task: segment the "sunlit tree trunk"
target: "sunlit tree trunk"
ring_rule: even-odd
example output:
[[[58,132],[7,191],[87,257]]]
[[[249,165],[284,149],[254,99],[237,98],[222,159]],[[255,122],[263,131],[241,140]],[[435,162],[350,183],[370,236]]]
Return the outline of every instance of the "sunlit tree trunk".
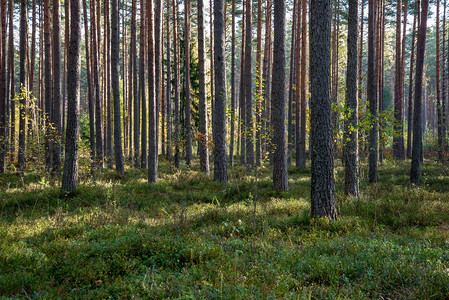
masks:
[[[185,0],[185,47],[185,94],[185,117],[186,143],[185,147],[186,155],[186,163],[189,167],[191,163],[192,151],[191,127],[190,90],[190,0]]]
[[[252,2],[248,0],[246,3],[246,26],[245,53],[245,104],[246,124],[245,128],[246,134],[246,162],[248,173],[254,169],[254,145],[253,141],[254,137],[254,128],[252,116],[253,116],[253,103],[252,80]]]
[[[148,178],[148,183],[155,183],[157,180],[158,157],[157,140],[157,116],[156,118],[157,110],[155,92],[155,73],[154,66],[155,62],[154,55],[154,48],[153,13],[153,0],[147,0],[147,10],[148,46],[147,48],[148,52],[148,80],[149,94],[148,92],[149,100],[149,139]],[[173,11],[177,11],[175,7]]]

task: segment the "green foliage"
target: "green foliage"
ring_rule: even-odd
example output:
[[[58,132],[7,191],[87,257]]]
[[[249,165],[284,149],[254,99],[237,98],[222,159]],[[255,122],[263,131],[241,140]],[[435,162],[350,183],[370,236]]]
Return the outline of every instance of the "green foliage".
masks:
[[[33,173],[0,175],[0,296],[34,298],[187,298],[264,299],[268,298],[309,299],[340,298],[354,299],[373,298],[447,298],[449,294],[449,244],[449,197],[449,165],[431,161],[423,165],[424,184],[420,188],[408,185],[409,162],[385,162],[379,169],[379,184],[366,185],[366,165],[361,166],[362,192],[359,199],[342,195],[344,174],[341,165],[335,169],[340,218],[333,222],[323,219],[315,220],[310,218],[310,169],[299,172],[293,168],[289,172],[289,192],[273,192],[269,169],[259,169],[258,204],[253,228],[253,179],[241,165],[230,170],[230,181],[228,185],[213,182],[198,170],[198,162],[194,160],[190,171],[184,165],[181,171],[171,172],[166,162],[160,163],[161,179],[154,185],[147,185],[145,170],[127,169],[124,177],[117,177],[113,171],[99,169],[94,179],[89,173],[82,173],[78,193],[70,197],[60,196],[58,180]]]

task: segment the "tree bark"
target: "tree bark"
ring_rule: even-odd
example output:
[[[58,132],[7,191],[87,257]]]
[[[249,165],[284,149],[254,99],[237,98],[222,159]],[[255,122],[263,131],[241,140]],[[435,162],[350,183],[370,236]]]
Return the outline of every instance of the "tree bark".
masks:
[[[154,74],[155,76],[154,63],[155,63],[154,52],[153,18],[153,0],[147,0],[147,8],[148,48],[147,46],[148,54],[148,65],[149,107],[149,139],[148,178],[148,183],[155,183],[157,180],[157,171],[158,163],[157,157],[158,153],[157,148],[157,120],[156,116],[157,110],[155,94],[155,81]],[[174,26],[176,26],[176,22],[174,22]],[[173,8],[174,6],[174,0],[173,2]]]
[[[407,140],[407,158],[411,158],[412,149],[412,145],[411,140],[412,142],[413,114],[413,93],[414,73],[415,51],[416,28],[417,18],[417,8],[415,7],[414,13],[413,30],[412,28],[411,47],[410,65],[409,84],[409,89],[408,108],[407,112],[408,116]],[[417,2],[414,4],[417,5]]]
[[[167,52],[167,88],[166,95],[167,93],[166,100],[166,125],[167,129],[166,158],[170,160],[171,154],[171,148],[173,144],[172,131],[172,108],[171,91],[172,87],[171,80],[171,56],[170,35],[170,0],[167,0],[167,17],[166,15],[167,23],[167,32],[166,36]]]
[[[20,65],[20,106],[19,129],[18,168],[23,171],[25,164],[25,145],[26,123],[27,92],[27,85],[26,78],[27,80],[26,65],[27,41],[27,0],[21,0],[20,5],[20,43],[19,47]]]
[[[9,68],[8,70],[10,74],[9,76],[10,84],[10,93],[9,99],[5,99],[10,102],[10,111],[10,143],[9,147],[10,155],[10,161],[13,162],[15,151],[15,112],[16,108],[15,101],[12,100],[15,98],[15,71],[14,48],[14,22],[9,21],[9,26]],[[9,1],[9,20],[13,20],[14,1]],[[5,131],[5,139],[7,138],[7,134]],[[8,97],[8,93],[6,93],[5,97]]]
[[[69,67],[67,76],[68,100],[68,108],[67,129],[65,146],[66,148],[65,152],[64,167],[62,183],[62,191],[68,192],[72,192],[76,191],[78,182],[78,158],[80,123],[80,84],[81,62],[81,0],[70,0],[71,10],[71,31],[70,44],[68,56],[68,65]]]
[[[274,0],[274,49],[273,64],[277,67],[273,68],[272,91],[271,100],[272,98],[272,110],[271,121],[274,129],[273,136],[273,185],[274,189],[284,191],[288,189],[287,147],[286,124],[286,106],[285,83],[286,72],[285,45],[285,1],[281,0]]]
[[[245,104],[246,124],[245,128],[246,134],[246,159],[247,171],[250,172],[254,169],[254,128],[252,116],[253,116],[252,77],[252,3],[250,0],[246,0],[246,26],[245,53]]]
[[[345,147],[344,151],[345,163],[345,193],[349,195],[358,196],[359,194],[359,177],[358,170],[359,166],[358,157],[358,101],[357,76],[358,50],[357,46],[358,32],[358,0],[349,0],[348,25],[348,54],[347,63],[346,86],[346,103],[348,119],[345,122],[345,130],[344,143]]]
[[[180,114],[179,110],[180,106],[180,96],[179,87],[180,83],[179,74],[179,48],[178,41],[179,43],[178,21],[178,9],[175,4],[175,0],[173,0],[173,29],[174,51],[174,63],[175,97],[174,102],[175,100],[174,122],[175,130],[175,152],[174,163],[176,168],[180,168],[180,155],[179,151],[180,141]]]
[[[307,0],[302,0],[302,28],[301,51],[301,94],[300,109],[301,113],[300,118],[300,137],[299,141],[298,154],[299,157],[298,166],[301,170],[306,168],[306,73],[307,63],[306,59],[307,51],[306,47],[307,37]]]
[[[140,166],[142,169],[146,169],[148,165],[148,151],[147,147],[148,135],[147,128],[148,124],[147,119],[147,110],[146,87],[146,61],[147,57],[146,44],[146,4],[141,0],[140,10],[141,8],[140,46],[140,98],[142,114],[141,131],[141,157]]]
[[[189,167],[191,163],[192,154],[192,150],[191,125],[190,90],[190,0],[185,0],[185,62],[185,111],[186,119],[185,117],[186,135],[186,144],[185,148],[186,154],[186,163]]]
[[[233,168],[234,162],[234,150],[235,128],[235,122],[236,100],[236,92],[235,85],[236,87],[235,76],[235,0],[232,0],[232,9],[231,13],[232,17],[231,48],[231,115],[230,119],[231,127],[230,137],[229,156],[229,167]]]
[[[438,138],[438,154],[439,160],[443,160],[443,129],[442,116],[443,110],[442,112],[441,95],[441,86],[440,82],[441,78],[440,73],[441,75],[440,64],[441,66],[440,55],[440,23],[439,19],[440,13],[440,0],[437,0],[436,26],[436,79],[437,115],[438,122],[437,126]],[[444,56],[444,51],[443,54]]]
[[[106,152],[107,162],[108,168],[113,169],[113,149],[112,142],[113,138],[112,119],[112,108],[111,85],[111,50],[111,33],[110,10],[110,0],[104,0],[104,20],[105,28],[104,32],[105,64],[105,72],[104,76],[105,80],[105,86],[107,110],[106,141]]]
[[[420,184],[421,180],[421,174],[420,169],[422,150],[422,126],[421,122],[422,120],[421,103],[422,99],[423,77],[424,61],[426,42],[427,20],[429,0],[422,0],[422,7],[419,25],[417,45],[416,68],[415,90],[414,95],[414,107],[413,130],[413,142],[412,157],[410,179],[411,183],[416,184]]]
[[[256,62],[256,93],[255,91],[256,99],[256,124],[255,128],[256,132],[256,166],[261,166],[261,149],[262,145],[261,126],[262,106],[261,104],[263,100],[263,92],[262,69],[262,0],[258,0],[257,13],[257,39]]]
[[[330,34],[331,0],[310,0],[310,45],[309,49],[314,49],[310,53],[310,77],[311,83],[310,87],[311,95],[310,103],[311,109],[311,133],[312,153],[311,157],[312,161],[311,176],[311,213],[313,217],[326,217],[330,219],[336,219],[337,215],[335,193],[335,185],[333,167],[331,110],[331,102],[329,93],[330,89]]]
[[[225,10],[224,0],[214,0],[214,68],[215,78],[215,99],[213,125],[213,138],[215,147],[214,152],[214,180],[220,182],[228,182],[227,168],[226,145],[226,117],[225,113],[226,89],[225,49],[225,26],[224,22]]]
[[[199,125],[199,132],[198,145],[200,152],[200,168],[202,172],[209,174],[209,161],[208,138],[208,128],[206,86],[205,61],[205,43],[204,20],[204,5],[203,0],[198,0],[198,47],[199,69],[199,112],[200,116]]]
[[[0,38],[1,42],[0,49],[0,173],[5,173],[5,159],[7,147],[7,135],[6,112],[6,74],[5,70],[6,64],[6,24],[6,1],[2,1],[0,7]]]
[[[44,112],[45,110],[44,118],[46,126],[45,146],[46,158],[46,165],[49,170],[52,166],[51,143],[51,136],[52,132],[50,128],[52,107],[52,67],[51,58],[52,60],[51,51],[51,36],[50,4],[50,0],[44,0],[44,27],[45,61],[45,107]]]
[[[378,100],[376,63],[376,33],[377,29],[376,22],[377,0],[369,0],[368,27],[368,64],[367,87],[367,96],[369,104],[370,120],[369,143],[369,182],[377,182],[378,179],[377,174],[378,146],[378,129],[377,118]]]

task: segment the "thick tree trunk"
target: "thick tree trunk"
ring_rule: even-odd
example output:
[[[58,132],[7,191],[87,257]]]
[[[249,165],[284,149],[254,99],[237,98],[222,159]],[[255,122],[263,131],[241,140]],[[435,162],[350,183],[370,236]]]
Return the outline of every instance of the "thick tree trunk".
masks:
[[[198,47],[199,69],[199,113],[200,117],[199,124],[199,132],[198,145],[200,153],[200,168],[202,172],[209,174],[209,161],[208,138],[208,125],[207,108],[206,85],[205,62],[205,42],[204,19],[204,5],[203,0],[198,0]]]
[[[420,20],[419,24],[417,45],[416,68],[415,90],[414,95],[414,108],[413,131],[413,142],[412,157],[410,179],[412,184],[420,184],[421,180],[421,175],[420,168],[422,152],[422,127],[421,121],[422,117],[421,106],[422,99],[423,77],[424,61],[426,42],[427,20],[429,0],[422,0],[422,6]]]
[[[71,30],[70,43],[68,57],[68,67],[67,82],[68,108],[67,129],[65,147],[65,152],[64,167],[62,183],[62,190],[66,192],[72,192],[76,191],[78,182],[78,158],[80,123],[80,84],[81,62],[81,0],[70,0],[71,10]]]
[[[378,126],[377,121],[378,97],[377,84],[376,60],[376,34],[377,28],[376,24],[377,0],[369,0],[368,27],[368,64],[367,87],[367,96],[369,104],[369,109],[371,116],[370,120],[369,143],[369,182],[377,182],[377,171],[378,149]]]
[[[272,91],[271,100],[272,98],[272,112],[271,121],[274,129],[273,136],[273,185],[276,190],[284,191],[288,189],[287,147],[286,124],[286,110],[285,79],[286,75],[285,42],[285,1],[281,0],[274,0],[274,49],[273,64],[277,67],[273,68]]]
[[[344,152],[345,180],[345,193],[349,195],[358,196],[359,194],[359,178],[358,171],[359,167],[358,156],[358,99],[357,78],[358,60],[357,56],[358,23],[358,0],[349,0],[348,25],[348,56],[347,63],[346,86],[346,103],[348,119],[345,123],[345,130],[344,143],[345,147]]]
[[[214,0],[214,69],[215,77],[215,99],[213,125],[214,155],[214,180],[220,182],[228,182],[227,168],[226,145],[226,117],[225,113],[226,89],[225,47],[225,26],[224,22],[225,10],[224,0]]]
[[[310,87],[311,95],[310,101],[311,111],[311,133],[312,153],[311,157],[312,161],[311,173],[311,213],[313,217],[326,217],[330,219],[337,219],[337,214],[335,192],[335,185],[333,167],[331,110],[331,102],[329,93],[330,89],[330,34],[331,0],[310,0],[310,45],[309,49],[314,49],[310,53],[310,77],[311,83]]]
[[[62,190],[66,192],[72,192],[76,191],[78,182],[78,158],[80,123],[80,84],[81,62],[81,0],[70,0],[71,10],[71,29],[70,44],[68,56],[68,63],[69,67],[67,76],[68,100],[68,110],[67,129],[65,147],[66,147],[65,154],[64,167],[62,183]]]

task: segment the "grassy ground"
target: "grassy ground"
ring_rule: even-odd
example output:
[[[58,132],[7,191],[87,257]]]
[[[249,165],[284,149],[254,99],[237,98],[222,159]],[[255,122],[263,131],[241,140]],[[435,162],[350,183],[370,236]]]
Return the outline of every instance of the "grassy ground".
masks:
[[[344,173],[341,167],[336,168],[337,195],[340,217],[338,221],[310,220],[310,170],[303,172],[290,169],[289,191],[280,193],[271,190],[270,168],[261,171],[256,191],[255,177],[247,176],[243,168],[234,168],[230,173],[230,184],[217,184],[198,171],[196,161],[192,171],[173,172],[166,162],[160,164],[161,178],[156,185],[147,185],[145,171],[128,169],[122,179],[112,171],[104,171],[93,180],[85,175],[77,194],[70,197],[60,195],[58,182],[34,173],[27,173],[22,177],[4,174],[0,178],[0,296],[32,298],[165,298],[272,299],[277,298],[296,299],[349,298],[440,299],[449,297],[449,167],[429,160],[423,167],[424,184],[414,188],[408,183],[409,163],[386,162],[379,168],[379,184],[366,184],[366,168],[362,168],[361,198],[348,198],[342,193]],[[257,207],[253,205],[257,195]]]

